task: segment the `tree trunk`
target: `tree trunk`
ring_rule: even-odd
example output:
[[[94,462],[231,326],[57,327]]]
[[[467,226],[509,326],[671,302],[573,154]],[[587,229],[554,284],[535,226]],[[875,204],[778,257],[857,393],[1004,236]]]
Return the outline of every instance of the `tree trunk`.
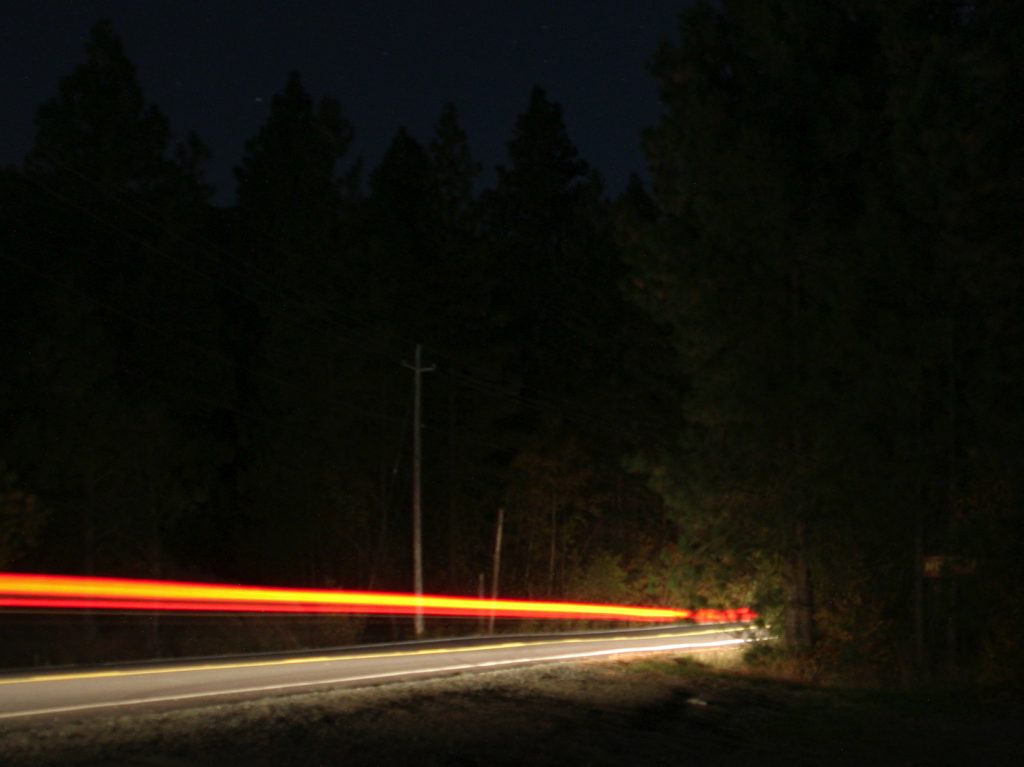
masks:
[[[84,574],[90,576],[95,575],[97,539],[95,516],[95,506],[97,497],[95,471],[91,466],[85,482],[85,497],[82,506],[84,512],[82,522],[83,557],[82,561]],[[97,660],[98,629],[95,615],[91,607],[82,611],[82,619],[83,661],[92,662]]]
[[[526,550],[524,573],[523,578],[526,595],[528,599],[534,598],[534,589],[532,583],[532,561],[534,554],[534,543],[536,528],[536,518],[531,514],[528,521],[528,526]]]
[[[808,540],[806,519],[807,480],[804,452],[804,433],[801,421],[803,405],[804,363],[802,312],[802,282],[801,265],[798,257],[790,274],[790,388],[791,483],[793,481],[793,496],[797,506],[793,531],[793,544],[790,552],[786,636],[790,649],[803,655],[812,649],[814,640],[814,609],[811,574],[808,559]]]
[[[914,553],[913,592],[913,623],[914,655],[913,659],[914,675],[919,678],[923,675],[927,664],[927,657],[925,627],[925,613],[924,552],[924,514],[921,500],[915,512],[913,542]]]
[[[955,306],[955,287],[950,287],[949,305],[947,309],[949,313],[945,336],[946,376],[945,396],[947,421],[946,428],[946,489],[947,493],[946,550],[947,554],[954,556],[960,552],[956,536],[956,515],[959,491],[958,482],[957,437],[957,387],[956,364],[957,356]],[[956,575],[950,575],[946,585],[946,603],[945,658],[947,673],[954,677],[958,674],[958,608]]]
[[[551,500],[550,519],[551,519],[550,530],[551,534],[550,541],[548,579],[548,594],[553,597],[555,588],[556,555],[557,531],[557,504],[554,495]]]
[[[789,591],[787,609],[786,638],[791,650],[801,654],[809,652],[813,647],[815,634],[814,625],[814,599],[811,574],[807,556],[807,538],[806,525],[803,520],[797,520],[794,530],[794,545],[790,556]]]
[[[462,551],[458,509],[456,489],[457,483],[457,467],[455,439],[456,413],[455,386],[448,386],[448,431],[446,465],[447,480],[445,491],[447,495],[447,537],[449,590],[457,590],[461,573],[456,571],[456,563],[460,563],[465,559],[460,555]]]

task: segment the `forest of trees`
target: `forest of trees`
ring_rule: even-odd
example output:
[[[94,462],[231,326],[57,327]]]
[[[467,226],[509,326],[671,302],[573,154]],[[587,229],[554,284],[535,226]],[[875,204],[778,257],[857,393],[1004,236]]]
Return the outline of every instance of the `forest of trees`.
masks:
[[[85,59],[38,110],[36,142],[20,167],[0,169],[0,569],[404,590],[411,585],[410,520],[411,360],[416,343],[424,352],[423,482],[426,589],[474,595],[490,561],[497,511],[505,509],[502,594],[703,607],[751,604],[785,633],[788,648],[824,668],[848,666],[905,675],[1020,672],[1017,636],[1024,630],[1024,396],[1024,225],[1024,17],[1015,2],[736,2],[693,6],[651,61],[663,112],[644,137],[652,189],[637,179],[613,196],[571,142],[558,104],[536,86],[515,123],[493,186],[484,189],[455,105],[443,105],[426,144],[400,128],[372,169],[348,152],[355,133],[337,99],[311,97],[297,73],[288,75],[260,130],[245,142],[233,205],[215,206],[202,169],[209,153],[197,135],[177,139],[159,108],[147,101],[115,30],[103,21],[92,30]]]

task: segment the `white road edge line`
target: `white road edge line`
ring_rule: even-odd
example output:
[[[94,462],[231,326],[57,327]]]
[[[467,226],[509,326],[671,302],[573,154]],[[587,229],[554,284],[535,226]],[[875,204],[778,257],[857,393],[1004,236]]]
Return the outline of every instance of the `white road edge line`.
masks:
[[[399,671],[312,681],[308,681],[170,696],[151,697],[112,702],[106,702],[5,713],[0,714],[0,720],[42,715],[67,713],[104,708],[113,708],[158,703],[166,703],[203,698],[275,691],[305,687],[315,687],[346,682],[370,681],[402,676],[409,676],[519,664],[528,664],[561,660],[568,660],[622,654],[632,654],[686,649],[719,647],[747,643],[752,640],[740,638],[696,643],[676,643],[631,649],[617,648],[579,653],[562,654],[524,659],[510,659],[469,664],[460,664],[408,671]]]
[[[103,678],[146,676],[224,670],[341,662],[388,658],[465,653],[469,654],[489,650],[587,643],[595,640],[576,636],[533,642],[512,641],[493,644],[447,648],[436,648],[376,653],[349,653],[329,655],[305,655],[280,658],[273,660],[204,663],[200,665],[168,665],[122,670],[111,670],[87,672],[52,672],[4,679],[0,676],[0,689],[11,685],[76,681],[86,681]],[[723,629],[712,629],[659,635],[651,638],[686,637],[723,633]],[[603,641],[630,641],[637,638],[629,636],[612,636]]]

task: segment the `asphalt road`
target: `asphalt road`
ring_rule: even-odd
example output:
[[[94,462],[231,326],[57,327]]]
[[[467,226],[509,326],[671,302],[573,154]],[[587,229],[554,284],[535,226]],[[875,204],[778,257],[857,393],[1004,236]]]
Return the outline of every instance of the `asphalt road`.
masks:
[[[360,686],[523,665],[574,660],[620,654],[667,651],[695,651],[740,644],[750,639],[741,624],[701,625],[679,624],[640,629],[537,636],[507,636],[367,646],[293,655],[248,656],[120,666],[41,673],[8,674],[0,676],[0,723],[31,717],[55,717],[140,707],[175,706],[208,699],[244,699],[325,687]]]

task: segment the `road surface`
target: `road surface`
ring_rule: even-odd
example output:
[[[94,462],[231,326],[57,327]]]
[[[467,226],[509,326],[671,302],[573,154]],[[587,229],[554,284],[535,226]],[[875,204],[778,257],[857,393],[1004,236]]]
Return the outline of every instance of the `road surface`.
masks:
[[[667,651],[696,651],[741,644],[751,639],[744,624],[697,625],[679,624],[640,629],[537,636],[506,636],[368,646],[300,654],[222,658],[0,675],[0,723],[44,716],[57,717],[133,707],[171,706],[212,699],[243,699],[328,687],[359,686],[539,663],[565,661],[620,654]]]

